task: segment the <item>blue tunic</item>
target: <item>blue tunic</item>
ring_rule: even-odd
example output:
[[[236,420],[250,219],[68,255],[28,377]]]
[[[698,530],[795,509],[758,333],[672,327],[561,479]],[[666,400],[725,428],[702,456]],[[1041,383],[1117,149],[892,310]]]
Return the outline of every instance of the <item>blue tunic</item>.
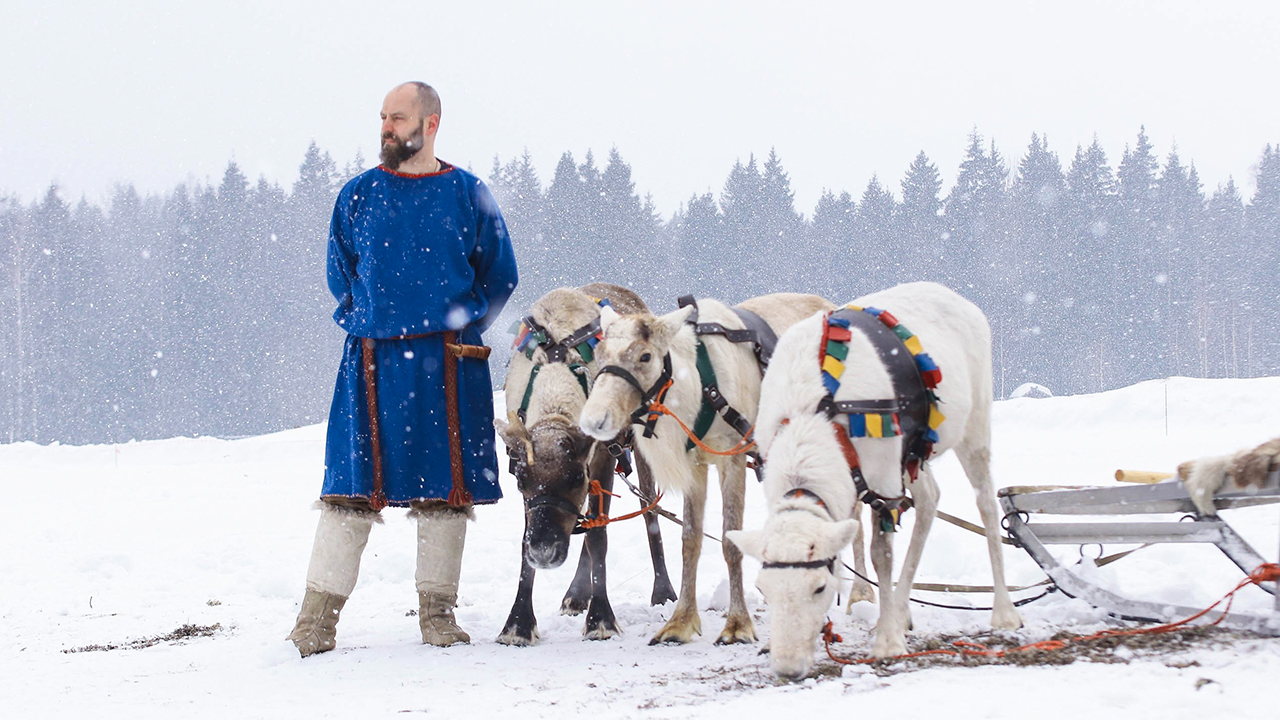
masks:
[[[447,499],[452,483],[445,403],[443,331],[456,330],[461,343],[481,344],[480,333],[492,323],[518,283],[513,249],[497,204],[485,185],[471,173],[446,165],[440,172],[413,177],[377,167],[352,179],[339,194],[332,219],[328,249],[328,286],[339,303],[333,318],[348,333],[329,417],[323,496],[370,497],[374,489],[366,394],[361,361],[361,338],[375,338],[384,491],[389,505],[405,506],[415,499]],[[459,363],[458,392],[465,482],[476,504],[493,503],[501,497],[494,441],[492,387],[487,362],[466,358]],[[428,337],[401,340],[392,338],[423,334]]]

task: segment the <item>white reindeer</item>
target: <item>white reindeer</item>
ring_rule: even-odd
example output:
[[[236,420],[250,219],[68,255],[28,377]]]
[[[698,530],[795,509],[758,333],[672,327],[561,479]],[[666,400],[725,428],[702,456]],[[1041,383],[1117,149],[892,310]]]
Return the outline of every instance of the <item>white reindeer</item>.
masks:
[[[904,470],[903,436],[849,437],[850,415],[819,410],[828,393],[818,361],[828,315],[820,313],[796,324],[781,337],[763,385],[756,437],[766,455],[764,489],[770,512],[763,530],[730,532],[725,535],[745,553],[764,562],[756,583],[770,607],[770,650],[772,667],[778,675],[795,679],[809,673],[814,646],[839,583],[835,571],[839,552],[859,531],[852,466],[858,464],[870,493],[863,500],[904,498],[909,491],[916,513],[908,551],[896,584],[892,579],[892,516],[873,512],[872,560],[881,590],[881,612],[875,629],[874,656],[882,658],[906,653],[905,634],[910,623],[908,597],[926,537],[937,511],[938,489],[928,465],[922,463],[914,482]],[[994,581],[993,628],[1005,630],[1019,629],[1021,621],[1005,585],[998,525],[999,515],[990,475],[991,349],[989,324],[978,307],[940,284],[921,282],[902,285],[857,299],[850,306],[887,310],[915,336],[943,373],[935,391],[946,419],[938,428],[931,457],[953,448],[974,490],[986,534]],[[906,352],[900,347],[878,349],[868,335],[855,323],[851,328],[834,401],[847,409],[899,401],[884,353]]]
[[[696,306],[699,322],[738,331],[747,327],[734,310],[715,300],[700,300],[695,307],[686,307],[661,317],[645,314],[619,316],[607,309],[602,311],[603,338],[596,349],[600,370],[578,422],[584,432],[600,440],[614,437],[657,400],[674,412],[686,426],[693,428],[704,399],[696,361],[699,338],[690,319]],[[686,450],[688,437],[671,415],[656,416],[650,433],[635,430],[635,445],[652,467],[657,486],[683,494],[682,578],[678,601],[671,617],[650,643],[689,642],[701,629],[696,590],[696,572],[701,553],[708,464],[717,466],[723,500],[723,521],[725,530],[741,529],[745,488],[745,456],[714,456],[697,447]],[[700,336],[724,399],[749,422],[755,419],[761,380],[760,368],[751,343],[734,343],[721,334]],[[784,293],[751,298],[736,307],[758,316],[778,335],[798,320],[833,305],[818,296]],[[722,547],[730,578],[730,606],[717,644],[755,641],[756,634],[743,597],[740,551],[727,543]],[[739,446],[742,436],[718,413],[701,439],[705,445],[717,451]]]

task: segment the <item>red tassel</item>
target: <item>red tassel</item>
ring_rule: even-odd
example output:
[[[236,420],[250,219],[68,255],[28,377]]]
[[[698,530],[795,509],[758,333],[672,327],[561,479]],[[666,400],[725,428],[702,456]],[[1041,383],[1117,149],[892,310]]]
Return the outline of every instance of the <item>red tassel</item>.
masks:
[[[834,325],[830,325],[826,334],[826,339],[833,340],[840,342],[847,342],[851,339],[851,335],[849,329]]]
[[[452,507],[458,508],[467,506],[473,503],[472,497],[468,490],[464,487],[459,486],[452,489],[448,497],[448,504]]]
[[[888,327],[892,328],[898,325],[899,321],[892,314],[887,311],[882,311],[879,316],[879,319]]]
[[[937,388],[942,379],[942,374],[940,369],[936,369],[923,372],[921,374],[923,381],[928,388]]]

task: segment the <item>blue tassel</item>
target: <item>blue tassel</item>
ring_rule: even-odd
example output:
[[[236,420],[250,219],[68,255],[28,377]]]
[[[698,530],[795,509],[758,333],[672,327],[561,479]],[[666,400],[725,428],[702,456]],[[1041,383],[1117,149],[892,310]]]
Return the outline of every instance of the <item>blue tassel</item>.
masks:
[[[833,395],[839,389],[840,385],[839,381],[828,373],[824,371],[822,373],[822,381],[828,392]]]
[[[935,362],[931,359],[927,353],[921,353],[915,356],[916,364],[921,372],[926,372],[938,369],[938,367]]]
[[[858,413],[848,415],[849,429],[849,433],[851,437],[866,437],[867,435],[865,415]]]
[[[845,328],[850,328],[850,321],[846,318],[837,317],[833,315],[828,320],[829,325],[833,325]]]

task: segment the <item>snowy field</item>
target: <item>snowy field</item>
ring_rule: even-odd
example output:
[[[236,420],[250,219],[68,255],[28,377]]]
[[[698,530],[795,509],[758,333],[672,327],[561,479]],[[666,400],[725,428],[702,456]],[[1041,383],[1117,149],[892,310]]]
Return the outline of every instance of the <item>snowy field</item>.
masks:
[[[686,646],[647,646],[670,609],[648,607],[651,577],[641,525],[636,520],[611,528],[610,595],[625,635],[602,643],[581,640],[582,618],[557,614],[573,565],[539,574],[534,598],[543,642],[529,649],[494,644],[515,594],[523,519],[513,478],[503,476],[506,501],[480,509],[468,535],[458,616],[474,643],[444,650],[420,645],[413,583],[414,527],[402,511],[388,510],[367,547],[359,583],[344,612],[335,651],[301,661],[286,637],[303,593],[322,469],[323,427],[315,426],[245,440],[181,439],[110,446],[0,445],[0,490],[7,498],[0,548],[0,718],[185,718],[400,717],[411,712],[439,717],[774,718],[806,714],[970,718],[1186,718],[1275,716],[1274,688],[1280,673],[1280,640],[1249,639],[1126,664],[1081,661],[1058,667],[934,667],[884,676],[862,668],[786,685],[775,684],[759,646],[715,647],[712,642],[723,621],[715,607],[727,602],[726,573],[717,542],[705,542],[699,583],[704,635]],[[1174,378],[1095,395],[997,403],[993,470],[997,484],[1110,484],[1115,468],[1171,470],[1182,460],[1248,447],[1280,434],[1280,378],[1205,381]],[[1132,596],[1203,607],[1234,586],[1241,574],[1212,547],[1150,548],[1095,572],[1104,586]],[[990,582],[984,544],[975,536],[939,522],[925,551],[918,581]],[[1107,626],[1100,614],[1080,602],[1053,595],[1021,609],[1027,624],[1017,638],[1030,642],[1062,630],[1089,632]],[[987,632],[988,613],[914,607],[915,637]],[[1228,511],[1225,516],[1264,556],[1275,557],[1280,507]],[[936,462],[945,512],[976,519],[970,491],[953,457]],[[868,649],[873,606],[859,606],[852,617],[832,609],[845,654]],[[108,651],[63,652],[162,636],[185,625],[220,626],[211,636]],[[1010,583],[1027,585],[1044,577],[1024,552],[1007,548]],[[746,560],[747,589],[765,640],[770,615],[752,586],[759,565]],[[663,535],[673,582],[679,579],[679,528],[663,521]],[[1239,594],[1236,608],[1266,612],[1272,598],[1252,587]],[[765,507],[753,482],[747,497],[747,527],[761,526]],[[713,486],[706,527],[719,535],[718,499]],[[988,596],[930,597],[945,602],[987,604]],[[636,508],[630,496],[615,505],[616,514]],[[674,496],[663,505],[678,513],[681,504]]]

